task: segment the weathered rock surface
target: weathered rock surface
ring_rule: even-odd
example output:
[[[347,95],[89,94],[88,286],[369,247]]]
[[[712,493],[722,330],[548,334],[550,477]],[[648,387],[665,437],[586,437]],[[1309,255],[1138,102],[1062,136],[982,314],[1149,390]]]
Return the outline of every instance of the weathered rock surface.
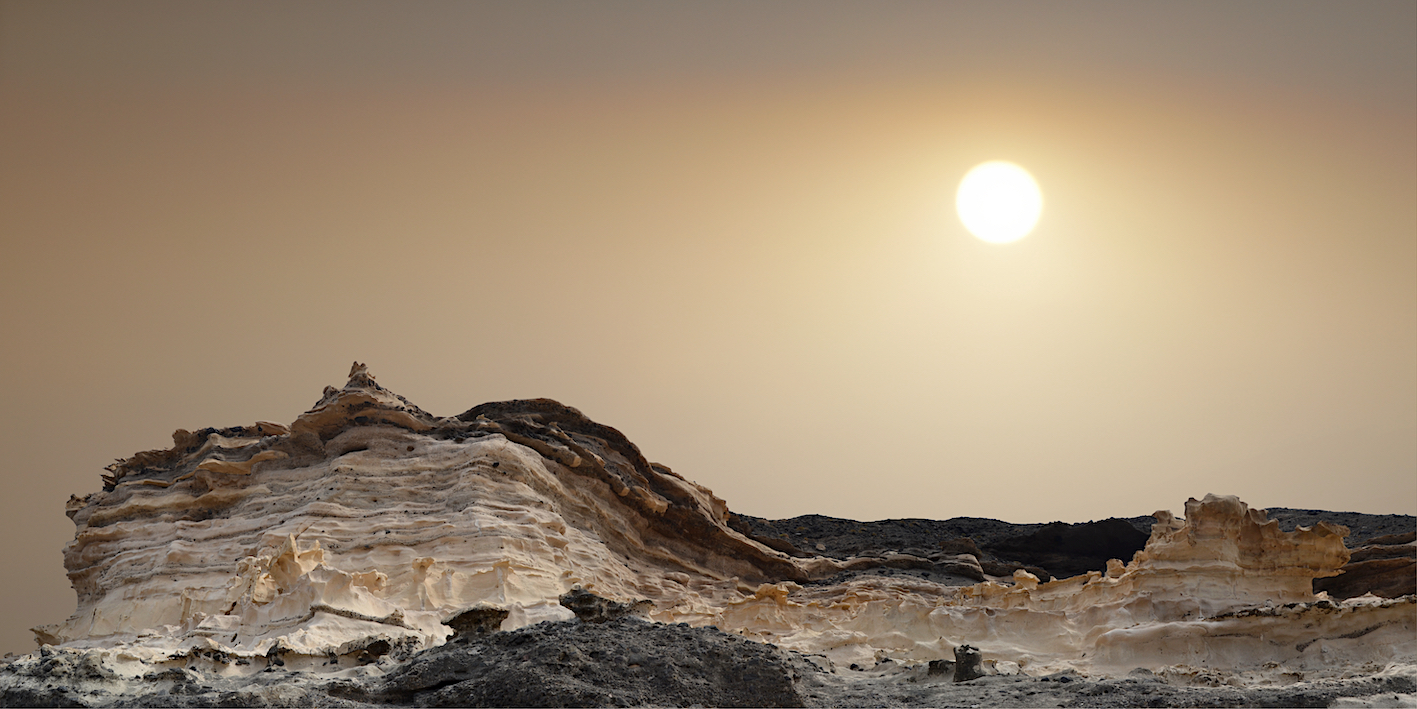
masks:
[[[930,676],[927,668],[884,663],[868,670],[831,673],[806,671],[799,684],[808,706],[991,707],[1309,707],[1354,706],[1396,707],[1417,705],[1417,676],[1407,670],[1375,670],[1366,676],[1317,680],[1292,679],[1263,686],[1246,686],[1223,673],[1138,671],[1112,677],[1088,677],[1072,671],[1040,676],[1021,674],[992,674],[956,684],[948,674]]]
[[[173,449],[143,453],[110,467],[104,491],[71,500],[67,509],[78,530],[65,555],[79,611],[66,622],[35,629],[42,643],[92,646],[126,644],[165,653],[207,643],[229,652],[263,654],[277,644],[289,651],[321,656],[356,638],[380,633],[426,646],[439,644],[451,632],[442,619],[485,602],[509,611],[503,629],[573,616],[557,599],[577,586],[596,587],[604,596],[653,600],[670,612],[681,599],[734,598],[762,583],[838,572],[844,565],[831,559],[796,560],[751,541],[728,527],[726,505],[703,488],[649,462],[618,432],[548,399],[481,405],[455,418],[436,418],[375,383],[361,365],[343,389],[329,388],[316,406],[288,427],[270,424],[174,435]]]
[[[1004,539],[989,545],[989,549],[997,555],[1043,568],[1054,578],[1065,578],[1085,574],[1090,571],[1105,571],[1110,559],[1129,560],[1146,546],[1151,525],[1146,523],[1147,532],[1128,521],[1115,518],[1106,520],[1079,524],[1051,523],[1033,532]]]
[[[1380,515],[1349,512],[1283,508],[1266,508],[1268,518],[1277,522],[1281,531],[1293,531],[1301,526],[1312,527],[1321,521],[1349,528],[1350,532],[1347,543],[1351,549],[1372,544],[1383,544],[1402,543],[1393,541],[1380,541],[1384,538],[1397,537],[1414,533],[1414,517],[1410,515]]]
[[[1341,599],[1354,598],[1368,593],[1385,598],[1396,598],[1417,593],[1417,532],[1386,535],[1369,539],[1369,543],[1354,550],[1348,563],[1342,568],[1339,576],[1315,580],[1315,592],[1325,592],[1331,597]]]
[[[701,629],[624,618],[597,623],[577,621],[542,624],[463,642],[457,640],[421,653],[382,677],[366,692],[350,691],[343,696],[371,703],[426,706],[689,706],[694,705],[776,707],[803,706],[795,685],[796,673],[787,654],[776,648],[712,629]]]
[[[1017,525],[976,519],[857,522],[813,516],[773,522],[734,515],[710,491],[647,459],[624,435],[550,399],[482,404],[457,417],[437,418],[381,386],[357,363],[343,389],[332,388],[295,422],[175,433],[173,449],[144,452],[110,466],[103,491],[69,500],[77,535],[64,554],[79,606],[67,621],[35,629],[47,649],[0,668],[0,695],[5,703],[149,704],[155,696],[181,696],[184,704],[702,703],[724,677],[762,676],[745,704],[839,703],[858,687],[927,682],[930,664],[951,663],[962,645],[976,649],[986,674],[960,686],[1006,677],[1123,677],[1138,667],[1182,685],[1204,676],[1239,685],[1328,681],[1357,674],[1402,677],[1417,661],[1417,595],[1376,596],[1408,549],[1383,524],[1363,529],[1368,546],[1350,554],[1343,527],[1290,511],[1286,525],[1230,496],[1188,500],[1184,519],[1161,510],[1150,521],[1116,519],[1077,525]],[[1365,592],[1337,602],[1313,592],[1335,578]],[[587,660],[547,659],[550,646],[576,646]],[[713,654],[726,646],[755,660],[745,667]],[[650,645],[664,651],[647,663],[624,661]],[[940,689],[900,696],[953,701]],[[536,682],[541,694],[516,694]]]
[[[819,555],[842,559],[864,556],[882,558],[890,551],[936,560],[935,566],[902,572],[887,567],[847,572],[831,581],[868,574],[912,576],[965,585],[988,577],[1011,578],[1014,571],[1024,569],[1044,581],[1095,571],[1105,572],[1110,559],[1126,560],[1143,548],[1155,520],[1153,516],[1111,519],[1085,523],[1014,524],[990,519],[961,517],[947,520],[897,519],[865,522],[811,514],[777,521],[736,514],[730,516],[730,525],[756,540],[799,556]],[[1412,516],[1272,508],[1266,510],[1268,519],[1276,521],[1281,531],[1292,532],[1299,526],[1313,526],[1322,521],[1350,528],[1344,544],[1355,553],[1341,576],[1315,580],[1314,592],[1326,591],[1334,598],[1351,598],[1370,592],[1389,598],[1417,592],[1417,573],[1404,574],[1398,565],[1374,565],[1349,575],[1350,567],[1372,558],[1411,558],[1414,537]],[[965,554],[974,557],[980,567],[978,571],[938,563]],[[1358,551],[1369,545],[1381,550]]]
[[[968,645],[960,645],[954,649],[955,660],[953,670],[953,682],[965,682],[985,676],[983,665],[983,658],[978,649]]]
[[[1076,575],[1092,570],[1104,571],[1109,559],[1127,559],[1144,547],[1154,520],[1151,516],[1080,523],[1015,524],[989,519],[963,517],[946,520],[900,519],[866,522],[812,515],[780,520],[769,520],[736,514],[729,523],[752,538],[794,554],[826,556],[841,559],[857,557],[883,557],[887,551],[934,559],[950,554],[970,554],[981,567],[977,574],[1008,577],[1021,568],[1045,580]]]
[[[823,659],[777,649],[707,628],[653,624],[626,619],[604,624],[569,621],[549,622],[487,636],[460,638],[397,662],[386,659],[368,665],[316,672],[275,665],[252,674],[232,673],[221,656],[198,655],[176,658],[140,677],[128,678],[113,669],[111,653],[50,647],[0,667],[0,707],[29,706],[207,707],[564,706],[756,706],[1249,707],[1405,706],[1417,703],[1417,674],[1409,667],[1373,668],[1363,676],[1307,679],[1296,673],[1262,686],[1245,686],[1241,678],[1221,672],[1172,667],[1158,674],[1141,669],[1113,677],[1088,677],[1072,671],[1036,676],[983,665],[984,676],[956,683],[949,663],[940,670],[885,660],[867,668],[829,670]]]

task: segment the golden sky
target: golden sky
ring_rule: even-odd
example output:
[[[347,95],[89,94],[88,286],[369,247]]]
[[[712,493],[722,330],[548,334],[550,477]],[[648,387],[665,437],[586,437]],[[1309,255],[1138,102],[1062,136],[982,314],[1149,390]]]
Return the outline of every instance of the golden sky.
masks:
[[[31,649],[27,626],[60,620],[75,607],[62,568],[66,497],[99,490],[102,465],[142,449],[168,446],[173,429],[292,420],[361,360],[387,385],[436,415],[453,415],[484,401],[549,396],[624,431],[649,457],[712,489],[740,513],[777,518],[812,513],[855,518],[984,516],[1025,523],[1146,514],[1210,492],[1238,495],[1252,505],[1417,514],[1417,5],[1403,1],[1342,3],[524,2],[510,3],[149,3],[0,2],[0,371],[6,372],[1,500],[0,652]],[[1044,214],[1033,235],[995,246],[969,237],[952,210],[955,186],[970,166],[1000,158],[1028,167],[1044,190]]]

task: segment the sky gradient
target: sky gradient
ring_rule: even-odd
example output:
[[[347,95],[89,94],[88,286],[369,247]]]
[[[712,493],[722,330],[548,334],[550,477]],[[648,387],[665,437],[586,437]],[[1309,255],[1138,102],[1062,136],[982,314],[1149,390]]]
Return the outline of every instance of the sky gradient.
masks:
[[[4,411],[0,652],[32,650],[28,626],[62,620],[74,607],[60,553],[73,532],[63,501],[101,488],[98,474],[111,459],[169,445],[173,429],[291,421],[360,360],[387,386],[439,416],[502,398],[552,397],[624,432],[650,458],[713,490],[738,512],[774,518],[814,513],[860,519],[977,516],[1032,523],[1146,514],[1210,492],[1238,495],[1251,505],[1417,514],[1417,6],[1410,2],[1088,3],[94,3],[0,1],[0,365],[8,376]],[[1044,191],[1044,214],[1033,235],[1010,245],[970,238],[953,212],[954,187],[970,166],[1000,158],[1028,167]]]

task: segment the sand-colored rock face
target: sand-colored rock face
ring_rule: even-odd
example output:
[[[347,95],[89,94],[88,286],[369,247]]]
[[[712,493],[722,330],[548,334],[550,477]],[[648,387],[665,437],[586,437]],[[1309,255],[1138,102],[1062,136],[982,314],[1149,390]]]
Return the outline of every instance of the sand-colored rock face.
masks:
[[[963,588],[901,577],[861,576],[833,585],[821,580],[881,561],[789,557],[732,529],[726,505],[709,491],[646,459],[623,435],[549,399],[485,404],[456,417],[436,418],[378,385],[360,364],[343,389],[329,388],[315,407],[288,426],[261,422],[244,428],[175,433],[173,449],[145,452],[110,467],[104,491],[71,500],[67,510],[78,529],[64,556],[79,602],[70,620],[35,629],[42,643],[109,648],[137,660],[200,647],[253,658],[276,650],[314,659],[360,652],[376,637],[415,648],[441,644],[452,632],[447,621],[468,608],[487,605],[507,611],[502,629],[573,616],[557,599],[576,587],[639,606],[651,620],[713,626],[804,652],[824,654],[840,663],[951,658],[957,645],[975,645],[989,661],[1014,663],[1027,671],[1072,667],[1095,672],[1177,666],[1261,671],[1268,663],[1320,671],[1417,657],[1413,598],[1363,598],[1336,604],[1311,595],[1312,579],[1334,575],[1348,560],[1343,528],[1323,524],[1286,533],[1233,496],[1188,501],[1184,521],[1161,511],[1146,550],[1101,572],[1044,583],[1024,571]]]
[[[578,585],[610,597],[665,599],[727,593],[783,577],[805,579],[815,564],[798,562],[729,530],[724,502],[660,466],[652,466],[619,434],[551,401],[483,405],[457,418],[437,419],[376,384],[358,364],[344,389],[328,389],[321,401],[287,428],[272,423],[196,435],[178,430],[172,450],[144,453],[111,467],[105,491],[70,500],[68,511],[78,528],[65,560],[79,599],[78,612],[65,623],[36,629],[42,642],[86,645],[131,642],[158,647],[204,637],[236,651],[263,652],[276,642],[293,651],[320,654],[375,632],[435,645],[451,632],[441,621],[465,607],[484,602],[509,609],[508,627],[572,616],[556,599]]]
[[[1123,672],[1139,666],[1154,670],[1177,666],[1260,672],[1282,664],[1284,671],[1314,671],[1417,658],[1417,609],[1411,596],[1390,601],[1369,596],[1339,605],[1311,593],[1312,579],[1335,575],[1350,557],[1342,542],[1347,529],[1324,524],[1287,533],[1234,497],[1211,495],[1187,502],[1185,521],[1161,510],[1146,548],[1129,563],[1113,560],[1107,570],[1044,583],[1022,570],[1009,581],[991,581],[961,588],[943,588],[924,582],[865,577],[838,586],[794,587],[790,593],[762,594],[726,609],[719,627],[736,627],[763,640],[863,663],[884,654],[897,659],[929,660],[945,657],[950,647],[968,643],[983,650],[985,657],[1039,671],[1073,668],[1096,672]]]

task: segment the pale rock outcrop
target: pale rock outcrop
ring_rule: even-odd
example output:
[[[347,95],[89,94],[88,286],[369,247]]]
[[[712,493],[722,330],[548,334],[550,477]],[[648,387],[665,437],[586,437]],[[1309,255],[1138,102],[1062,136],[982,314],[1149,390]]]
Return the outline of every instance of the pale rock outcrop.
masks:
[[[245,659],[248,672],[275,662],[324,672],[443,643],[460,627],[514,629],[546,620],[569,620],[591,592],[652,621],[706,625],[826,658],[842,667],[887,658],[921,663],[955,656],[956,645],[977,647],[985,661],[1034,673],[1062,669],[1108,674],[1143,666],[1159,672],[1203,668],[1264,676],[1282,671],[1340,672],[1369,663],[1417,662],[1413,597],[1332,602],[1312,594],[1313,579],[1333,576],[1349,559],[1341,527],[1321,524],[1287,533],[1232,496],[1187,501],[1184,520],[1160,511],[1144,551],[1089,574],[1045,582],[1022,568],[1007,578],[989,576],[973,554],[956,552],[933,559],[904,554],[833,560],[745,535],[721,499],[663,466],[650,463],[622,433],[547,399],[483,404],[455,417],[437,418],[377,384],[364,366],[356,364],[345,387],[333,388],[289,426],[271,424],[175,433],[173,449],[145,452],[110,466],[103,491],[70,500],[66,510],[78,529],[64,556],[79,604],[68,621],[35,629],[41,643],[105,650],[122,667],[143,668],[184,652]],[[838,583],[823,583],[847,571],[943,565],[981,583],[961,587],[901,576],[858,574]]]
[[[1311,671],[1417,658],[1417,633],[1412,596],[1390,601],[1368,597],[1339,605],[1311,593],[1312,579],[1334,575],[1348,559],[1343,527],[1321,524],[1286,532],[1235,497],[1210,495],[1187,503],[1185,520],[1161,510],[1146,548],[1129,563],[1113,560],[1107,570],[1044,583],[1028,571],[1016,570],[1012,582],[991,581],[966,587],[947,587],[908,578],[861,577],[833,586],[775,585],[722,610],[714,623],[785,647],[826,654],[839,662],[865,664],[884,656],[921,662],[948,656],[950,647],[965,644],[978,647],[988,659],[1010,661],[1034,672],[1073,668],[1102,672],[1187,666],[1265,673],[1279,664]]]
[[[146,452],[111,466],[105,491],[70,500],[67,511],[79,530],[66,551],[66,565],[78,597],[78,612],[66,622],[35,629],[42,643],[92,645],[123,643],[165,651],[206,638],[233,652],[263,653],[276,644],[295,652],[321,655],[358,637],[380,633],[426,645],[440,643],[450,632],[442,620],[469,606],[490,602],[510,611],[504,627],[573,617],[556,599],[579,585],[624,599],[735,596],[763,581],[796,578],[843,565],[829,560],[796,561],[741,536],[726,525],[727,508],[713,493],[647,461],[624,436],[552,401],[540,400],[484,405],[455,418],[437,419],[380,385],[357,363],[345,388],[328,388],[320,401],[287,428],[272,424],[174,435],[173,449]]]

